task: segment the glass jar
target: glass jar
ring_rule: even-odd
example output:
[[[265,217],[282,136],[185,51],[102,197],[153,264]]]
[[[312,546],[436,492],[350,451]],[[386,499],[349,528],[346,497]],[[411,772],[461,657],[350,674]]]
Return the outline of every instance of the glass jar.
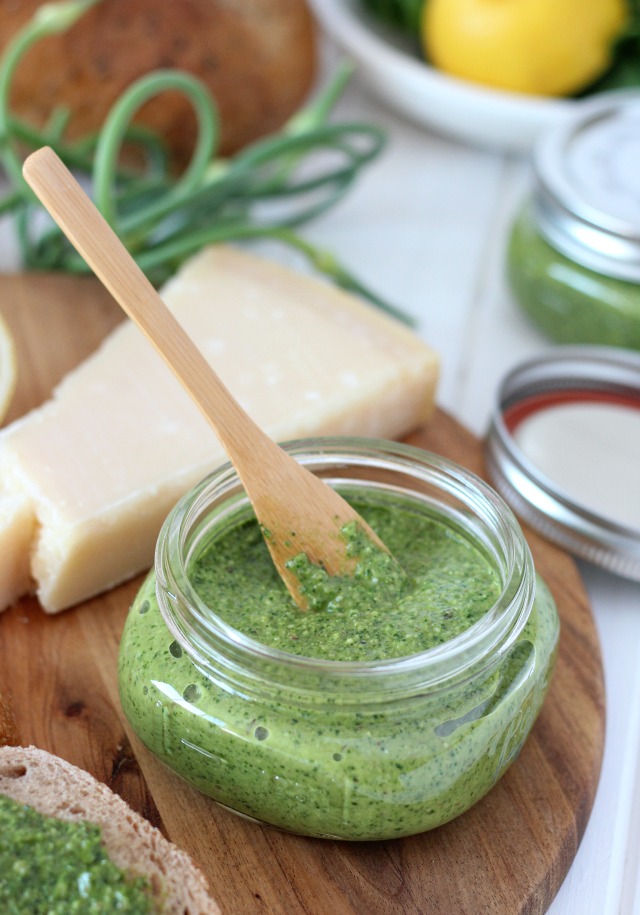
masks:
[[[640,90],[620,90],[577,104],[576,113],[542,135],[533,152],[533,190],[517,217],[510,233],[507,254],[507,277],[515,298],[532,321],[555,342],[604,344],[640,349],[640,171],[637,166],[640,149]]]
[[[229,464],[219,469],[183,498],[167,518],[158,541],[155,566],[132,605],[121,641],[119,679],[122,706],[134,730],[153,753],[183,778],[227,808],[255,820],[301,834],[355,840],[384,839],[426,831],[464,812],[494,785],[518,753],[542,705],[553,664],[558,637],[558,616],[547,588],[535,574],[531,555],[515,517],[497,494],[474,475],[441,457],[402,444],[360,439],[314,439],[285,446],[299,460],[345,494],[406,500],[473,544],[499,575],[501,597],[476,623],[452,639],[419,654],[375,662],[327,661],[298,656],[265,646],[234,629],[199,599],[190,582],[189,570],[198,554],[252,511],[236,474]]]

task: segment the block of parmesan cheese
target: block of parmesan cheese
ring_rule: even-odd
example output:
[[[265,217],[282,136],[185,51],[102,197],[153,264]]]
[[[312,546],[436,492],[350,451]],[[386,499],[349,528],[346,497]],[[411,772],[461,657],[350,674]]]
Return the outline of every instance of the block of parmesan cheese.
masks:
[[[0,610],[34,589],[43,608],[52,613],[87,599],[149,567],[160,526],[176,499],[226,458],[210,426],[151,345],[134,325],[125,321],[104,342],[97,351],[63,379],[49,401],[0,432]],[[397,438],[427,420],[433,406],[438,364],[434,351],[403,325],[335,287],[231,246],[208,248],[188,262],[163,289],[161,295],[238,400],[254,419],[276,440],[328,433]]]

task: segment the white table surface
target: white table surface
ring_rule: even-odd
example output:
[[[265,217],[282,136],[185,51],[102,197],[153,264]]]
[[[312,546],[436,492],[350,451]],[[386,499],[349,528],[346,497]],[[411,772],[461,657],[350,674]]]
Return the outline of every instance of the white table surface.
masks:
[[[336,109],[336,117],[364,120],[381,125],[388,133],[388,146],[343,202],[304,230],[307,237],[337,253],[364,282],[415,316],[420,334],[440,352],[443,361],[438,403],[480,437],[484,436],[500,379],[513,365],[551,345],[519,312],[504,281],[505,243],[511,220],[529,185],[528,159],[469,147],[412,124],[371,97],[356,75]],[[615,577],[588,564],[578,563],[595,615],[603,653],[607,699],[607,725],[603,768],[592,814],[574,863],[548,912],[558,915],[640,915],[640,584]]]
[[[439,351],[443,364],[437,402],[478,436],[484,435],[499,380],[514,364],[550,345],[518,311],[505,284],[503,267],[506,236],[511,219],[529,183],[527,160],[463,145],[410,123],[370,97],[356,75],[336,108],[335,118],[364,120],[381,125],[388,133],[388,146],[341,203],[303,231],[306,237],[334,252],[368,285],[412,314],[418,322],[418,332]],[[607,729],[603,768],[593,811],[578,854],[549,912],[558,915],[640,915],[640,584],[616,578],[591,566],[579,564],[599,629],[604,661],[607,697]],[[9,271],[18,267],[15,247],[1,223],[0,270]]]

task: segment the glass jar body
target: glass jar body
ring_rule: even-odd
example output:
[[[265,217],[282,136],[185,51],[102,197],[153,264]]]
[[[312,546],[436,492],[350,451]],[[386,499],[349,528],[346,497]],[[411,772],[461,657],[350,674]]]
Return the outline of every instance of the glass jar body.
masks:
[[[597,273],[565,256],[548,243],[538,230],[531,203],[527,202],[522,208],[511,230],[507,253],[507,278],[518,303],[531,320],[551,339],[560,343],[583,343],[602,344],[640,349],[640,284]]]
[[[161,538],[156,571],[150,574],[132,606],[122,639],[119,676],[121,699],[127,717],[144,743],[175,772],[223,805],[249,818],[300,834],[354,840],[386,839],[421,832],[454,818],[486,794],[517,755],[541,707],[553,665],[558,637],[558,620],[552,598],[526,558],[519,573],[504,584],[510,595],[490,625],[477,627],[476,638],[463,633],[453,650],[448,644],[420,655],[372,664],[313,661],[255,647],[232,630],[185,638],[184,620],[191,618],[171,572],[170,546]],[[478,535],[477,519],[464,508],[447,505],[442,515]],[[413,483],[413,449],[393,446],[404,462],[400,475],[408,487]],[[373,445],[362,446],[357,471],[371,471]],[[482,548],[491,554],[501,546],[489,537]],[[344,478],[344,453],[337,462]],[[384,477],[394,472],[386,460]]]

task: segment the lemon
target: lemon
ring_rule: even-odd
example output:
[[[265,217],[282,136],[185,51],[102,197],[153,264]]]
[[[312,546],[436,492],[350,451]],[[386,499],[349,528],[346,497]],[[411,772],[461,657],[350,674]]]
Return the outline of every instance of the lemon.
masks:
[[[2,315],[0,315],[0,423],[4,420],[9,408],[15,390],[17,378],[17,363],[15,345],[12,335]]]
[[[607,69],[611,62],[612,45],[625,24],[628,14],[626,0],[428,0],[424,7],[421,26],[423,48],[428,60],[437,68],[461,78],[510,91],[548,96],[571,95],[592,82]]]

